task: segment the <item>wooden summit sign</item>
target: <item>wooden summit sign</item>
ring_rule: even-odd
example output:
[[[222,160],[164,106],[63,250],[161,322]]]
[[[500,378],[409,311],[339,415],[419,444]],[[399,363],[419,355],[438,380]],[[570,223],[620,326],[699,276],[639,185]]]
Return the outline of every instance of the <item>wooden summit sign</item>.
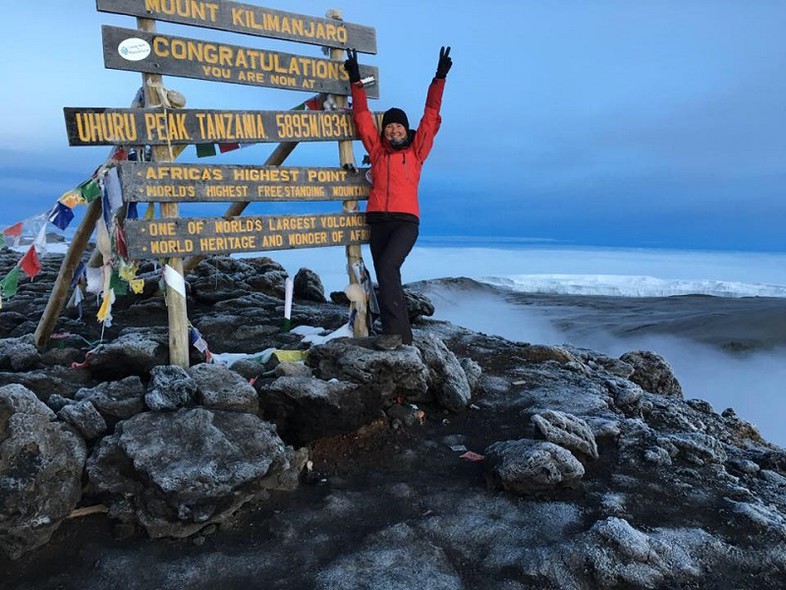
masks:
[[[97,0],[96,4],[99,11],[133,16],[270,38],[280,39],[337,48],[356,48],[359,52],[376,54],[376,33],[371,27],[334,20],[303,15],[230,1],[178,0]]]
[[[240,166],[158,163],[123,162],[118,165],[119,176],[124,202],[222,202],[231,201],[248,202],[271,201],[344,201],[349,199],[364,200],[368,198],[370,187],[365,175],[368,169],[361,169],[353,171],[337,167],[312,168],[244,165]]]
[[[195,255],[205,255],[347,245],[364,243],[368,241],[369,233],[363,213],[350,214],[325,214],[278,216],[252,216],[221,218],[184,218],[126,221],[128,254],[131,259],[147,259],[162,256],[180,258]]]
[[[144,32],[138,30],[102,26],[105,67],[109,68],[222,82],[342,95],[350,95],[348,76],[341,61],[295,55],[208,41]],[[372,76],[378,81],[378,68],[364,65],[360,67],[361,77]],[[379,98],[378,83],[367,87],[368,97]]]
[[[147,145],[237,143],[292,142],[350,140],[358,138],[350,113],[325,111],[254,111],[187,109],[165,110],[161,108],[137,109],[120,108],[64,107],[69,146],[103,145]],[[374,113],[378,120],[383,113]]]

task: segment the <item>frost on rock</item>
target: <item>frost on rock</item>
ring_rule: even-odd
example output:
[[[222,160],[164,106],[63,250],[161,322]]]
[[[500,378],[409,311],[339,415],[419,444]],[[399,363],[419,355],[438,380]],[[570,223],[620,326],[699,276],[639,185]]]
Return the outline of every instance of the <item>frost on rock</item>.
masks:
[[[494,443],[486,449],[484,462],[487,476],[490,486],[525,495],[536,494],[563,487],[575,488],[585,472],[584,468],[571,452],[561,446],[548,442],[521,439],[514,441],[505,441]]]
[[[259,404],[258,394],[251,384],[237,373],[221,365],[203,363],[190,368],[188,372],[197,386],[197,400],[203,406],[214,409],[240,412],[257,413]]]
[[[614,516],[594,523],[591,529],[556,547],[527,551],[522,560],[523,573],[548,581],[553,587],[578,590],[586,588],[647,588],[676,587],[696,582],[701,579],[703,571],[693,554],[719,543],[704,531],[689,529],[680,530],[664,529],[648,534],[633,527],[625,520]]]
[[[532,416],[532,420],[546,439],[551,442],[594,459],[598,458],[597,444],[592,430],[584,420],[570,414],[559,411],[547,410]]]
[[[464,587],[460,577],[443,551],[420,536],[406,524],[402,523],[376,533],[356,552],[340,557],[316,575],[316,588],[327,590],[354,590],[360,588],[383,588],[391,590],[454,590]]]
[[[449,410],[456,412],[463,410],[469,404],[471,397],[471,388],[465,372],[458,359],[453,352],[449,350],[440,338],[432,334],[422,334],[418,333],[414,343],[420,351],[424,362],[428,369],[428,388],[434,395],[438,403]]]
[[[675,375],[671,366],[662,356],[650,351],[633,351],[622,355],[619,359],[635,367],[629,379],[649,392],[671,397],[682,398],[683,394],[681,386]]]
[[[223,522],[243,504],[268,489],[294,489],[297,485],[297,476],[307,458],[285,446],[271,425],[250,414],[194,408],[167,413],[146,412],[118,425],[119,434],[105,438],[90,458],[87,467],[91,485],[98,493],[109,494],[110,513],[126,520],[136,517],[152,537],[183,537],[195,533],[208,524]]]
[[[8,385],[0,388],[0,508],[0,553],[15,559],[25,552],[45,544],[81,498],[81,479],[86,453],[85,442],[60,422],[54,421],[54,413],[28,389],[20,385]]]

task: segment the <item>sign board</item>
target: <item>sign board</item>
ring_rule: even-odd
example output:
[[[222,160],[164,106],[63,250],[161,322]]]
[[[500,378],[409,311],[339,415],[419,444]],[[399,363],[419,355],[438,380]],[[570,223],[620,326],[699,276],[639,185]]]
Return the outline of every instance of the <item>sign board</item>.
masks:
[[[103,26],[104,63],[107,68],[239,84],[342,95],[350,95],[348,75],[343,66],[343,61],[282,53],[209,41]],[[361,78],[372,76],[377,82],[366,89],[370,98],[379,98],[378,71],[376,67],[360,65]]]
[[[367,169],[348,170],[340,167],[329,168],[325,167],[315,168],[245,165],[240,166],[158,163],[121,162],[118,168],[124,202],[227,202],[231,201],[248,202],[273,201],[325,201],[364,200],[368,198],[370,185],[366,178]]]
[[[65,107],[64,112],[69,144],[73,146],[102,145],[162,145],[189,144],[295,142],[352,140],[358,138],[349,112],[325,111],[254,111],[191,109],[166,110],[161,108],[138,109],[122,108]],[[383,113],[375,113],[379,125]]]
[[[230,1],[178,0],[97,0],[96,4],[99,11],[126,15],[264,37],[280,39],[337,48],[353,48],[363,53],[377,53],[374,28],[331,19],[313,17]]]
[[[159,257],[171,257],[180,258],[195,255],[206,255],[360,244],[368,241],[369,231],[363,214],[339,214],[328,214],[276,216],[250,216],[223,218],[183,218],[144,220],[127,220],[125,225],[128,254],[130,259],[146,259]]]

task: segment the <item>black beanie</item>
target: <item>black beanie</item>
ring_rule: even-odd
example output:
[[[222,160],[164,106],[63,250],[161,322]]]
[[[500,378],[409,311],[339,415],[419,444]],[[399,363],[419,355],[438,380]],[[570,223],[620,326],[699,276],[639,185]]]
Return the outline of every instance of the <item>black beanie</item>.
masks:
[[[388,124],[395,123],[399,123],[409,130],[409,122],[406,113],[401,109],[393,107],[389,109],[384,113],[382,121],[382,132]]]

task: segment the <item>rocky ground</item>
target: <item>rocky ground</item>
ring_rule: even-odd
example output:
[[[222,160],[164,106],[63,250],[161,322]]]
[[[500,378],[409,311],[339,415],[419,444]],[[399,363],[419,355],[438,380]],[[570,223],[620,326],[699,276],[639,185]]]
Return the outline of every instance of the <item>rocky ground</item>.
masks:
[[[416,321],[415,345],[382,351],[373,340],[340,339],[309,345],[298,333],[280,333],[284,271],[270,259],[205,261],[189,278],[189,317],[215,353],[248,353],[272,349],[308,351],[305,363],[287,361],[285,354],[243,359],[231,367],[209,363],[194,349],[189,371],[166,367],[166,310],[151,266],[144,296],[119,297],[101,343],[94,300],[85,305],[83,322],[72,308],[62,316],[48,351],[37,351],[29,340],[47,300],[59,261],[52,257],[34,282],[25,282],[0,313],[0,559],[2,588],[373,588],[377,589],[682,588],[783,588],[786,577],[786,452],[767,443],[731,410],[718,412],[703,400],[686,400],[665,359],[645,350],[611,358],[590,350],[511,342],[430,319],[429,300],[412,291],[408,304]],[[324,301],[317,278],[304,271],[297,279],[293,324],[336,330],[346,322],[347,304]],[[19,256],[0,252],[0,272],[3,276]]]

